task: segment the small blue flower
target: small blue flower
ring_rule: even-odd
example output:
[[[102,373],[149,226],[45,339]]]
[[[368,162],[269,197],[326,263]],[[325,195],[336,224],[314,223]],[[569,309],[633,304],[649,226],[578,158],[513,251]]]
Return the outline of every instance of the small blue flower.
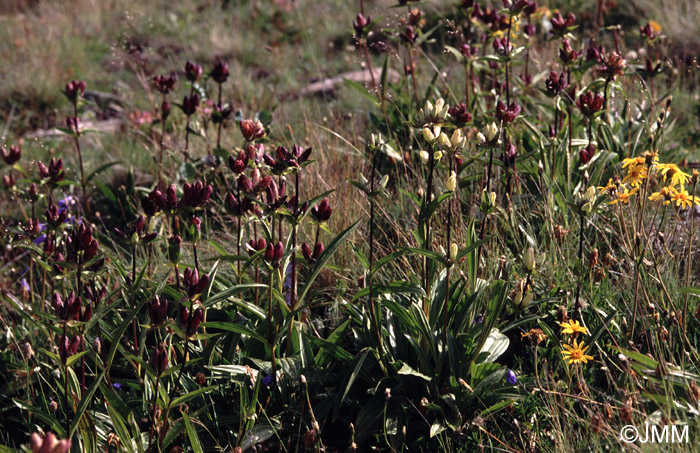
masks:
[[[34,239],[33,242],[35,245],[39,245],[43,243],[46,239],[48,237],[44,234],[43,234]]]
[[[475,324],[480,324],[482,323],[484,319],[483,315],[479,314],[475,317],[474,323],[475,321]]]
[[[517,382],[517,378],[515,372],[509,369],[507,372],[506,380],[508,384],[513,385],[515,385]]]
[[[76,201],[74,197],[70,195],[67,195],[67,196],[57,202],[57,205],[59,209],[59,212],[66,211],[70,211],[70,208],[76,204]]]
[[[262,384],[267,387],[271,385],[274,381],[274,376],[272,375],[267,375],[269,376],[265,376],[262,380]]]
[[[123,387],[122,384],[114,382],[112,385],[115,390],[122,390]]]
[[[21,279],[20,284],[23,290],[27,292],[31,291],[30,290],[30,287],[26,279],[22,278],[24,279]]]
[[[290,262],[287,267],[285,273],[285,279],[283,284],[283,288],[288,290],[285,297],[287,305],[291,307],[291,301],[292,293],[291,289],[292,283],[292,263]]]

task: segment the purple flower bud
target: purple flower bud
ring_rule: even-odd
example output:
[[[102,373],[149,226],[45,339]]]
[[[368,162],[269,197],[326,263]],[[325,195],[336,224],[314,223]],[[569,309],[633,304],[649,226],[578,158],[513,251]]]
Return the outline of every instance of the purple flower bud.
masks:
[[[318,222],[323,222],[328,221],[332,213],[332,208],[330,205],[328,198],[323,198],[323,200],[317,205],[311,208],[311,214],[314,219]]]
[[[166,120],[169,116],[171,110],[171,106],[169,102],[167,100],[163,100],[161,104],[161,119]]]
[[[464,102],[449,108],[448,112],[453,121],[457,127],[461,127],[472,121],[472,114],[468,112],[468,107]]]
[[[266,133],[264,126],[260,120],[255,121],[250,119],[246,119],[240,122],[240,129],[242,134],[246,141],[251,142],[257,139],[264,137]]]
[[[599,93],[588,91],[580,96],[576,103],[578,107],[582,114],[588,117],[592,117],[596,113],[602,110],[604,101],[604,97]]]
[[[64,93],[71,103],[76,103],[80,96],[84,95],[85,90],[86,86],[85,82],[76,80],[72,80],[66,84]]]
[[[201,76],[203,72],[202,66],[192,62],[188,60],[185,65],[185,70],[187,79],[191,82],[196,82]]]
[[[188,323],[186,333],[189,337],[195,334],[200,324],[203,317],[203,312],[201,308],[198,308],[193,311]]]
[[[311,261],[312,259],[312,252],[310,247],[305,241],[301,246],[303,256],[307,261]]]
[[[272,262],[274,259],[274,248],[271,242],[266,247],[264,255],[264,259],[269,262]]]
[[[591,144],[589,144],[589,145],[579,151],[579,156],[581,164],[581,165],[585,165],[586,164],[592,159],[595,154],[596,149],[595,145]]]
[[[417,36],[414,30],[414,26],[408,25],[401,34],[401,36],[402,40],[410,45],[416,42]]]
[[[324,247],[323,243],[319,242],[317,244],[316,242],[313,252],[312,257],[314,260],[318,259],[323,252],[324,251]]]
[[[176,209],[178,204],[177,191],[176,187],[173,183],[167,188],[165,197],[166,203],[165,207],[161,207],[161,209],[166,210],[166,209],[172,211]]]
[[[215,63],[215,65],[211,72],[211,76],[217,83],[221,84],[227,81],[229,75],[229,71],[228,64],[220,60]]]
[[[171,74],[166,76],[164,75],[158,75],[153,78],[154,85],[156,89],[164,95],[169,93],[173,90],[176,80],[175,74]]]
[[[171,236],[168,240],[168,253],[169,259],[172,264],[175,264],[179,263],[181,256],[181,244],[182,240],[179,235],[174,235],[176,236]]]
[[[213,191],[213,187],[207,183],[206,187],[201,181],[195,181],[193,184],[185,183],[183,186],[183,196],[181,202],[180,202],[183,207],[196,208],[203,206],[208,202]]]
[[[240,174],[247,168],[248,164],[248,155],[244,151],[240,151],[236,158],[230,155],[228,163],[230,169],[236,174]]]
[[[190,96],[184,96],[182,103],[182,108],[181,106],[183,112],[186,116],[190,116],[195,113],[200,104],[200,98],[199,94],[195,92]]]
[[[507,383],[511,385],[515,385],[517,382],[517,378],[515,372],[509,369],[507,372],[506,379]]]
[[[168,300],[164,298],[160,299],[157,295],[148,303],[148,310],[150,319],[152,325],[158,325],[162,323],[165,319],[167,314],[168,304]]]
[[[278,241],[274,249],[274,258],[276,261],[280,261],[282,259],[284,251],[284,247],[282,242]]]
[[[0,152],[2,156],[2,158],[9,167],[21,159],[21,148],[15,145],[10,145],[9,150],[4,147],[0,148]]]
[[[353,22],[353,27],[356,33],[357,37],[363,36],[366,27],[371,23],[371,17],[365,17],[362,13],[358,13],[355,20]]]
[[[151,364],[152,367],[159,377],[168,367],[168,358],[167,349],[165,343],[159,343],[154,352],[152,357]]]
[[[521,112],[522,108],[514,103],[514,102],[507,106],[500,100],[497,105],[496,111],[496,115],[499,120],[503,121],[505,124],[513,122]]]

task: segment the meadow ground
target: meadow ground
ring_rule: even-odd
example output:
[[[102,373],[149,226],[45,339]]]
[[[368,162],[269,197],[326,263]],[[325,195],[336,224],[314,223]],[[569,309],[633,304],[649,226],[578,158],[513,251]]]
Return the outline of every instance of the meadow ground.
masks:
[[[19,0],[0,4],[0,126],[2,133],[0,245],[0,451],[70,451],[692,451],[700,440],[700,192],[698,185],[700,126],[700,1],[400,1],[77,0],[70,2]]]

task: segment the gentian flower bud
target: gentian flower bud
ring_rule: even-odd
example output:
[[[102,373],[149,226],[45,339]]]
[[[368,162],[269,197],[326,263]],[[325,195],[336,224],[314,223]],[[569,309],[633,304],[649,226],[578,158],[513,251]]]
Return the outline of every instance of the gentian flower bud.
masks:
[[[311,208],[311,215],[318,223],[328,221],[332,213],[332,209],[329,202],[328,198],[323,198],[323,200],[317,205]]]
[[[221,84],[227,81],[229,75],[229,71],[228,64],[220,60],[215,63],[215,65],[211,72],[211,76],[217,83]]]
[[[584,165],[588,163],[592,158],[595,154],[596,149],[595,145],[591,144],[589,144],[589,145],[579,151],[579,156],[581,164],[582,165]]]
[[[185,65],[185,70],[187,79],[191,82],[196,82],[201,76],[203,72],[202,66],[197,64],[190,61],[187,61]]]
[[[64,93],[71,103],[76,103],[79,97],[83,96],[86,88],[85,82],[76,80],[72,80],[66,84]]]
[[[43,439],[39,433],[33,433],[30,437],[32,453],[69,453],[72,445],[72,441],[67,439],[58,440],[52,432],[48,432]]]
[[[353,22],[353,27],[355,31],[358,38],[363,36],[366,27],[371,23],[371,19],[369,16],[365,18],[362,13],[358,13],[355,20]]]
[[[507,106],[501,101],[497,102],[496,114],[497,118],[505,123],[505,124],[513,122],[521,112],[522,108],[514,103],[514,102]]]
[[[247,119],[240,122],[240,129],[242,134],[246,141],[251,142],[257,139],[261,138],[265,136],[265,130],[264,126],[261,121],[257,120],[257,121]]]
[[[312,252],[309,245],[305,242],[301,244],[301,247],[303,256],[307,261],[311,261],[312,257]]]
[[[208,284],[210,279],[208,275],[204,274],[200,277],[197,269],[186,268],[184,272],[184,283],[189,297],[192,298],[202,293]]]
[[[152,356],[151,365],[155,372],[158,377],[168,368],[168,356],[166,344],[161,342],[156,348]]]
[[[153,78],[154,85],[156,89],[160,92],[165,95],[169,93],[173,90],[176,81],[176,77],[173,73],[169,75],[158,75]]]
[[[194,114],[199,106],[200,102],[200,98],[199,94],[195,92],[190,96],[184,96],[182,103],[182,108],[181,106],[183,112],[186,116],[190,116]]]
[[[3,146],[0,151],[3,159],[8,166],[12,165],[21,159],[21,148],[15,145],[11,145],[8,150]]]
[[[150,320],[152,325],[158,325],[162,323],[165,319],[167,314],[168,304],[168,300],[165,298],[161,299],[156,295],[152,300],[148,302],[148,309]]]
[[[274,249],[274,258],[276,261],[280,261],[282,259],[284,251],[284,247],[282,242],[278,241]]]
[[[178,264],[180,260],[181,256],[181,241],[182,243],[181,237],[176,235],[177,236],[171,236],[168,240],[168,253],[169,259],[172,264]]]
[[[264,255],[264,259],[268,262],[272,262],[274,259],[274,246],[270,242],[266,247]]]
[[[590,118],[597,112],[602,110],[604,101],[604,97],[599,93],[595,93],[591,91],[588,91],[580,96],[576,103],[580,111],[586,116]]]
[[[237,158],[230,156],[228,163],[230,169],[236,174],[240,174],[247,168],[249,159],[247,154],[243,151],[239,151]]]

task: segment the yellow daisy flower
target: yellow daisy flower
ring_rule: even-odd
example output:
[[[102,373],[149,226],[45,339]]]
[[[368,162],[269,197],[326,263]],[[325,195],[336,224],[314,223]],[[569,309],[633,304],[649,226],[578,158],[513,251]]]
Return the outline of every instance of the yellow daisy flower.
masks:
[[[661,32],[662,31],[662,27],[661,26],[658,22],[651,20],[650,19],[649,24],[653,31],[657,34]]]
[[[700,205],[700,199],[696,196],[691,196],[684,187],[681,186],[680,190],[676,189],[675,187],[671,187],[671,200],[676,202],[676,206],[680,206],[681,209],[685,209],[692,206],[693,203]]]
[[[660,191],[652,193],[653,194],[647,198],[651,201],[655,201],[664,200],[664,205],[669,204],[671,199],[671,192],[672,186],[666,186],[668,187],[663,187]]]
[[[671,184],[669,185],[678,185],[685,186],[690,179],[690,175],[681,171],[679,167],[675,164],[671,163],[664,164],[658,164],[655,169],[660,172],[664,177],[664,181],[670,178]]]
[[[624,168],[628,166],[633,166],[631,167],[645,165],[645,157],[639,156],[637,157],[631,158],[627,158],[623,159],[622,164],[622,168]]]
[[[593,360],[593,357],[585,354],[585,353],[589,346],[584,346],[583,342],[577,343],[577,339],[573,339],[573,346],[565,344],[563,345],[564,351],[562,351],[563,359],[568,360],[568,364],[585,363],[589,360]]]
[[[577,320],[573,320],[569,322],[562,322],[560,325],[563,329],[561,333],[564,334],[572,334],[579,333],[588,334],[588,330],[585,326],[581,326]]]
[[[608,193],[612,193],[616,191],[618,186],[614,183],[612,178],[611,177],[606,185],[607,186],[598,186],[597,189],[603,194],[607,192]]]
[[[648,175],[646,165],[642,164],[643,165],[630,165],[628,168],[628,174],[623,178],[622,183],[628,183],[634,187],[638,187],[641,183]]]
[[[635,194],[638,190],[638,188],[635,188],[629,192],[626,187],[624,192],[618,192],[617,198],[613,200],[609,203],[611,205],[619,203],[622,203],[629,204],[629,200],[631,196]]]

